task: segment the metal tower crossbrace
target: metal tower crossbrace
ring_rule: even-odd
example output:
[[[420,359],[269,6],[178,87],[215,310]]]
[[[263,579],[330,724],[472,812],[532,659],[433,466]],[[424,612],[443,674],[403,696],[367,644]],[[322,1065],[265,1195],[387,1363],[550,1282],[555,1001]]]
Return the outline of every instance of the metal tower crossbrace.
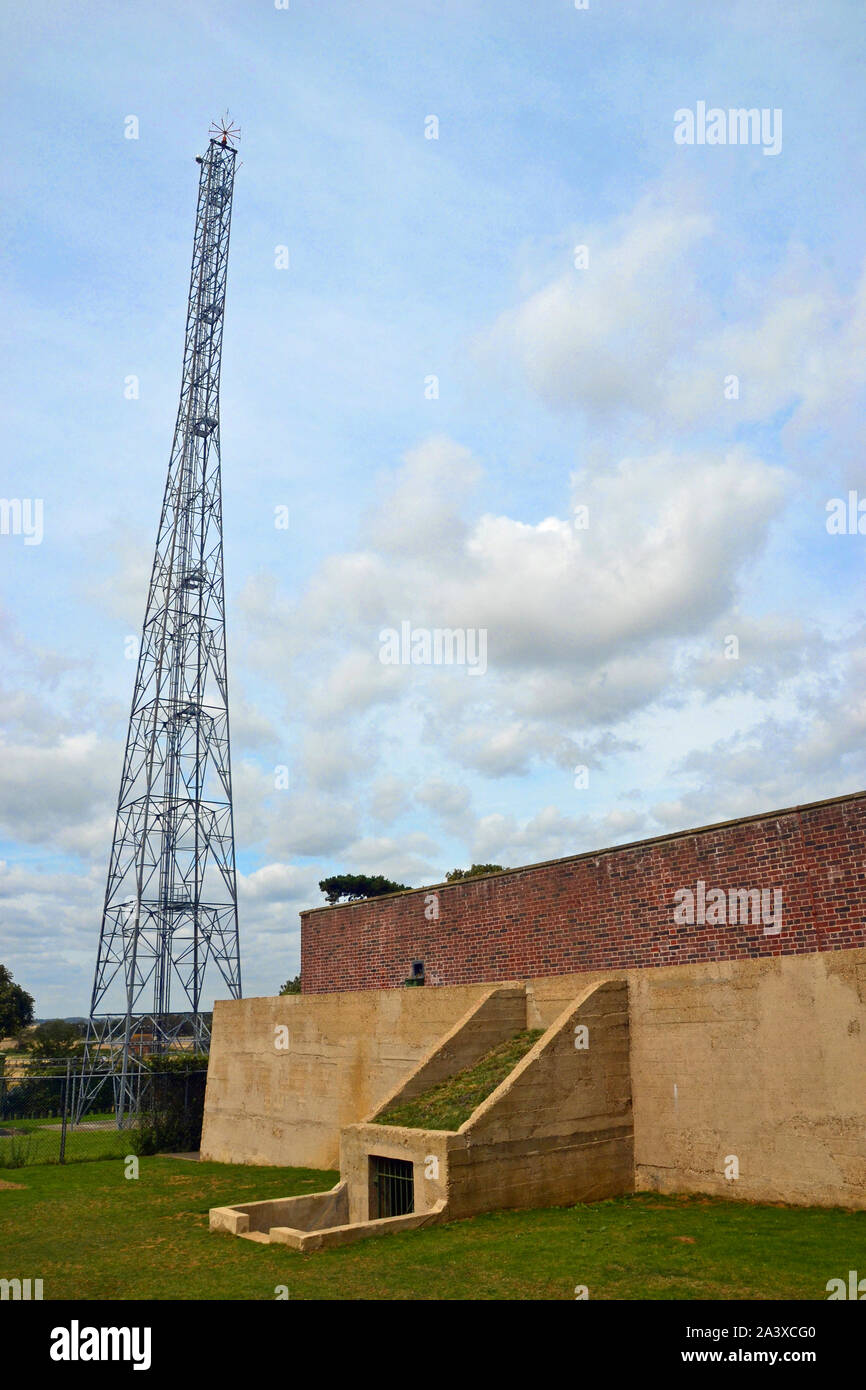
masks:
[[[220,364],[236,151],[234,128],[222,123],[200,162],[200,173],[180,400],[144,621],[109,866],[88,1030],[76,1106],[79,1116],[112,1075],[119,1123],[135,1104],[142,1056],[175,1048],[182,1038],[197,1051],[208,1051],[210,1030],[202,1007],[207,966],[215,964],[231,997],[241,996],[226,660],[219,421]]]

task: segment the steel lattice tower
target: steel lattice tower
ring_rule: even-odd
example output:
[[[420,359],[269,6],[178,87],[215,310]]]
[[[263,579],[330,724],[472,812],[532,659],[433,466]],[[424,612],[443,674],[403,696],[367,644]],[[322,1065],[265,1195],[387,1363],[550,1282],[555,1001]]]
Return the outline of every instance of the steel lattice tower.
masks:
[[[183,1034],[196,1050],[208,1051],[209,1031],[202,1007],[206,968],[215,964],[231,997],[241,995],[226,663],[219,424],[219,383],[230,225],[236,157],[233,127],[222,124],[199,163],[200,173],[180,400],[148,594],[111,851],[87,1038],[76,1109],[80,1115],[110,1072],[114,1077],[118,1121],[136,1103],[135,1075],[143,1053],[165,1052]]]

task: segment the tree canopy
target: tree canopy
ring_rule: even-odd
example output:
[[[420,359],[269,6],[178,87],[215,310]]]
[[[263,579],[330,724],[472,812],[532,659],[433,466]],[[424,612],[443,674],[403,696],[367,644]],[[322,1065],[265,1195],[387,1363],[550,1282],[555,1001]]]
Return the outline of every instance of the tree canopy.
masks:
[[[490,863],[484,864],[477,864],[473,863],[469,869],[456,869],[450,872],[446,876],[446,882],[455,882],[481,875],[497,871],[503,871],[504,865]]]
[[[36,1059],[58,1059],[79,1055],[83,1050],[82,1026],[59,1018],[40,1023],[27,1039],[27,1051]]]
[[[33,997],[20,986],[14,983],[12,975],[6,966],[0,964],[0,1038],[14,1036],[33,1022],[35,1003]]]
[[[319,882],[319,887],[326,897],[328,903],[332,905],[342,900],[353,900],[377,897],[394,892],[407,890],[408,886],[394,882],[381,875],[374,876],[354,874],[341,874],[328,877]]]

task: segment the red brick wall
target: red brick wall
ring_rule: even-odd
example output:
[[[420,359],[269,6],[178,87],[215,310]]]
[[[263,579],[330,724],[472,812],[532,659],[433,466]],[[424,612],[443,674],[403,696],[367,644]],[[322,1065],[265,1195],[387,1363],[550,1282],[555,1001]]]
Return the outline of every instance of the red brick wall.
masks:
[[[304,993],[399,987],[410,974],[412,960],[424,960],[427,984],[460,984],[605,969],[616,969],[840,949],[866,945],[866,792],[498,874],[490,877],[302,913],[302,977]],[[782,929],[780,935],[765,935],[762,922],[722,926],[675,924],[676,890],[696,887],[699,879],[710,889],[762,888],[782,890]],[[429,919],[428,894],[437,893],[439,920]]]

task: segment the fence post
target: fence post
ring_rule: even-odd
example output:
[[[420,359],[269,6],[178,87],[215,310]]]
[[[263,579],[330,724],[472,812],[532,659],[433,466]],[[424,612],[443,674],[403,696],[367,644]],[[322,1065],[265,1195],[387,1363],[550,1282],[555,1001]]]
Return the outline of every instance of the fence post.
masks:
[[[63,1090],[63,1109],[59,1161],[62,1165],[65,1161],[65,1153],[67,1129],[67,1121],[69,1105],[70,1082],[71,1066],[71,1059],[68,1059]]]

